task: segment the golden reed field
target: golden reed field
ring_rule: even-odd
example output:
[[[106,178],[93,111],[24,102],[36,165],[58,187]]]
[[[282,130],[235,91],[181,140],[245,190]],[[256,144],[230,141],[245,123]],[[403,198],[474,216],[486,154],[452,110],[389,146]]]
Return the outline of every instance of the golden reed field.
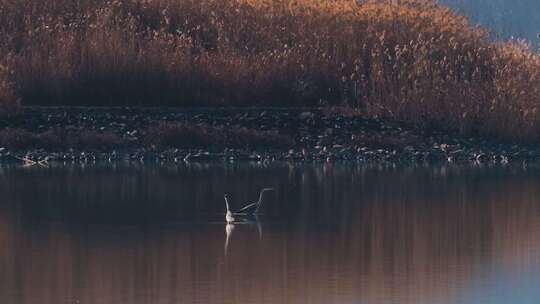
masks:
[[[21,103],[26,105],[187,106],[343,106],[357,111],[368,117],[381,117],[411,122],[423,127],[431,127],[514,140],[533,141],[540,139],[540,57],[524,43],[491,41],[486,30],[471,25],[465,17],[431,1],[367,1],[360,3],[354,0],[85,0],[0,0],[0,98],[5,109],[12,109]]]

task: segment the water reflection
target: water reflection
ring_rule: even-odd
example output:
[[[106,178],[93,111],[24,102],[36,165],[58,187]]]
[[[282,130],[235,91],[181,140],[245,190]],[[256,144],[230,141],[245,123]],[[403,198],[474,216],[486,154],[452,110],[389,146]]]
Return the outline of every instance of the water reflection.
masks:
[[[224,248],[225,256],[227,256],[229,243],[230,238],[232,233],[235,228],[235,225],[231,223],[227,223],[225,226],[226,237],[225,242]]]
[[[3,303],[206,303],[535,303],[540,296],[540,170],[517,168],[418,167],[414,168],[384,167],[376,168],[333,165],[293,167],[286,164],[269,168],[247,165],[184,167],[99,167],[5,168],[0,174],[0,189],[3,199],[0,205],[0,297]],[[257,195],[260,188],[275,184],[276,193],[264,207],[264,216],[257,220],[226,225],[223,219],[223,194],[229,190],[240,202]]]
[[[262,239],[262,225],[258,215],[256,214],[246,216],[240,216],[236,218],[237,221],[233,223],[225,223],[225,229],[226,235],[224,249],[225,247],[225,256],[227,255],[230,239],[233,232],[237,225],[238,226],[243,227],[242,231],[243,230],[248,228],[255,227],[257,231],[260,242]]]

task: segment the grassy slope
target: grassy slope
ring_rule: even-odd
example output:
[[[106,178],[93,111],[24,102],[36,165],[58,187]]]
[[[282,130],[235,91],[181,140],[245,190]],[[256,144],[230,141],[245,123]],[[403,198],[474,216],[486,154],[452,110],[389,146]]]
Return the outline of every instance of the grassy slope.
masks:
[[[380,116],[465,132],[534,141],[540,138],[540,57],[521,44],[491,43],[482,29],[472,27],[465,18],[457,15],[448,8],[424,1],[401,1],[397,6],[384,1],[369,1],[360,5],[354,0],[156,0],[148,1],[64,0],[0,0],[0,99],[6,106],[20,98],[24,104],[50,105],[122,105],[225,106],[278,105],[282,106],[345,105],[361,109],[365,115]]]

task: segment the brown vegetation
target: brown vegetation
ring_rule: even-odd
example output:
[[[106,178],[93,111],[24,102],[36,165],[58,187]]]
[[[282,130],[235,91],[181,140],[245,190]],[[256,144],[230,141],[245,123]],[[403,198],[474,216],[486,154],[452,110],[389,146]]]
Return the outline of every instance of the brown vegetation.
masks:
[[[176,106],[225,105],[279,105],[283,106],[344,105],[361,109],[365,115],[404,120],[424,125],[514,139],[535,140],[540,139],[540,57],[524,45],[513,43],[492,43],[482,29],[476,28],[446,7],[419,0],[387,1],[325,0],[137,0],[131,1],[109,0],[0,0],[0,101],[15,103],[14,91],[25,104],[56,105],[172,105]]]

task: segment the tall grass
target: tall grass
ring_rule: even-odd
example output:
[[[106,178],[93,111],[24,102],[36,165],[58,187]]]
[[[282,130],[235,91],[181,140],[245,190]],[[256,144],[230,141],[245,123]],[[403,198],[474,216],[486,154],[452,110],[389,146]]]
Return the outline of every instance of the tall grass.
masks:
[[[523,44],[490,42],[484,30],[470,25],[466,18],[430,1],[413,0],[389,1],[323,0],[68,0],[0,0],[0,53],[2,59],[0,97],[18,95],[25,104],[52,105],[168,105],[181,106],[276,105],[285,106],[344,105],[357,108],[367,115],[393,118],[430,126],[515,139],[536,140],[540,138],[540,57]]]

